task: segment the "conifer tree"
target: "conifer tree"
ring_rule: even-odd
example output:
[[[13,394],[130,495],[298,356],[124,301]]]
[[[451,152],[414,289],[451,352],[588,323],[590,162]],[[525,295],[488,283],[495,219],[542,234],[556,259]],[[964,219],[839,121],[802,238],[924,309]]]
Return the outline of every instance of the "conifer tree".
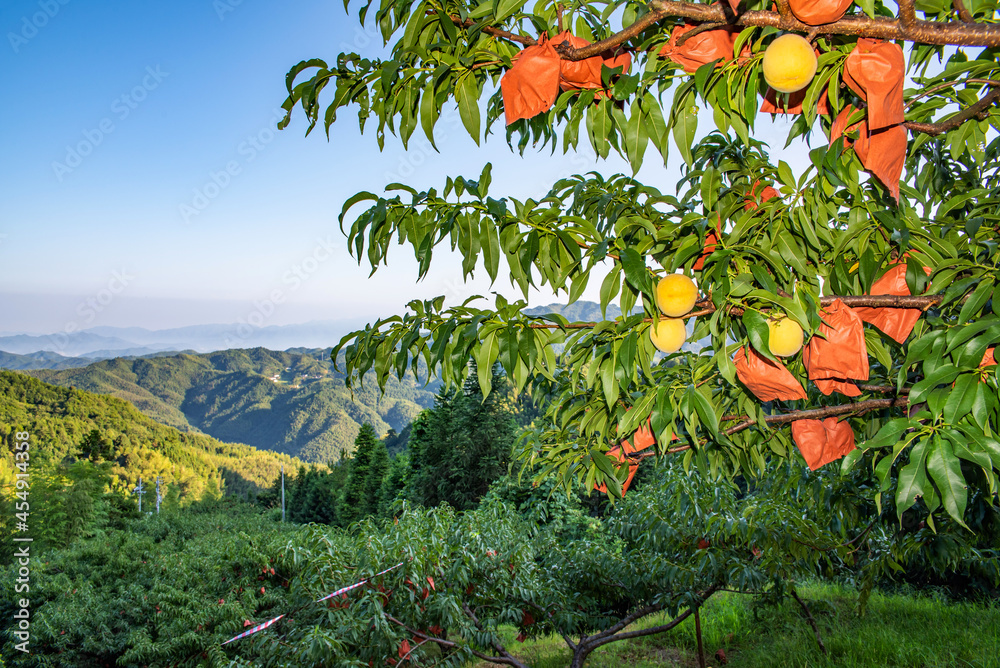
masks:
[[[348,525],[376,511],[378,490],[381,485],[381,479],[388,467],[388,456],[384,445],[379,440],[373,427],[367,423],[362,426],[356,441],[351,473],[347,483],[340,509],[340,519],[343,524]],[[378,484],[374,483],[377,478]]]

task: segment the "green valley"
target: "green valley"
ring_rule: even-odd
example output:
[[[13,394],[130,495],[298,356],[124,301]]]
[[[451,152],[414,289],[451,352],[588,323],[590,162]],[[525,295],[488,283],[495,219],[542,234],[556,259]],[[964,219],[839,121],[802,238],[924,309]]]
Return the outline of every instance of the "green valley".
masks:
[[[35,370],[29,373],[49,383],[99,394],[109,394],[133,403],[141,412],[163,424],[188,432],[202,432],[215,438],[298,457],[307,462],[330,462],[349,452],[363,422],[371,424],[381,436],[391,429],[400,432],[425,408],[431,406],[436,385],[425,388],[411,377],[388,382],[383,395],[373,383],[351,391],[344,386],[343,376],[335,371],[327,349],[292,349],[283,353],[256,347],[208,353],[104,360],[79,369]]]

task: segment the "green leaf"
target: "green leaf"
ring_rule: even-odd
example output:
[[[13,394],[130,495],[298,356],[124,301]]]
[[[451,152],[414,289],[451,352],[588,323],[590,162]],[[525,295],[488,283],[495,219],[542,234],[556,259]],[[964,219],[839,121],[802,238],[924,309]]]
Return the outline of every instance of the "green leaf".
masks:
[[[896,445],[899,441],[899,437],[909,428],[917,425],[908,418],[898,418],[888,422],[881,427],[874,437],[861,444],[860,449],[864,450],[884,448]]]
[[[697,128],[697,115],[695,106],[687,106],[680,109],[675,109],[676,116],[674,120],[673,133],[676,145],[685,161],[688,165],[693,164],[694,160],[692,149]]]
[[[932,443],[927,460],[927,469],[939,492],[945,509],[952,518],[964,527],[968,528],[964,522],[964,515],[966,507],[968,494],[966,483],[961,471],[961,465],[959,460],[955,455],[949,441],[935,437]]]
[[[964,323],[969,322],[974,316],[978,316],[991,296],[994,284],[991,279],[984,278],[970,296],[963,306],[959,315],[959,322]]]
[[[606,357],[602,360],[600,369],[602,386],[605,400],[609,407],[613,407],[619,396],[619,386],[615,377],[615,361],[610,357]]]
[[[460,78],[455,90],[455,96],[463,124],[478,146],[480,141],[480,124],[479,91],[474,75],[470,74]]]
[[[648,136],[639,99],[632,102],[630,117],[624,130],[626,155],[633,170],[633,174],[637,172],[641,166],[648,141]]]
[[[494,15],[495,23],[503,20],[515,14],[517,10],[523,6],[524,4],[523,0],[495,0],[494,5],[495,6]]]
[[[769,328],[766,320],[759,312],[747,309],[742,316],[742,321],[747,330],[748,338],[753,347],[763,356],[773,361],[777,361],[771,353],[769,349]]]
[[[896,501],[897,517],[900,521],[904,512],[914,504],[918,496],[925,496],[925,487],[927,480],[925,465],[927,442],[922,441],[916,445],[911,450],[909,463],[901,469],[898,477]]]
[[[959,370],[954,365],[946,364],[938,368],[932,373],[922,380],[914,384],[909,395],[909,400],[911,404],[919,403],[923,401],[929,391],[942,384],[952,383],[959,374]]]
[[[491,390],[491,382],[493,365],[499,354],[499,342],[495,330],[485,336],[476,354],[477,370],[478,379],[481,391],[484,398],[488,397]]]
[[[718,434],[719,426],[718,418],[709,400],[703,395],[693,386],[689,386],[685,392],[694,408],[700,420],[710,431],[714,435]]]
[[[636,290],[641,291],[648,289],[650,279],[650,275],[643,257],[633,247],[629,247],[622,250],[620,254],[621,263],[627,280]]]
[[[965,417],[972,409],[979,383],[979,376],[976,371],[959,376],[943,408],[943,415],[946,422],[952,424]]]

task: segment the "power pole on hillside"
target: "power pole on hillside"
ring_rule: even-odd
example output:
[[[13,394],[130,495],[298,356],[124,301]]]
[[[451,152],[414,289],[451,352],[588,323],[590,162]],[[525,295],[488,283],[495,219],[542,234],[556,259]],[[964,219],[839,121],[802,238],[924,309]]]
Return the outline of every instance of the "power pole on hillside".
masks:
[[[139,498],[139,509],[140,515],[142,512],[142,494],[146,493],[142,485],[142,480],[140,476],[138,484],[133,491],[133,494],[137,494]]]
[[[284,466],[282,463],[281,468],[281,496],[282,518],[282,522],[285,523],[285,495],[284,472]]]
[[[156,509],[158,515],[159,513],[162,499],[161,490],[161,476],[156,476]]]

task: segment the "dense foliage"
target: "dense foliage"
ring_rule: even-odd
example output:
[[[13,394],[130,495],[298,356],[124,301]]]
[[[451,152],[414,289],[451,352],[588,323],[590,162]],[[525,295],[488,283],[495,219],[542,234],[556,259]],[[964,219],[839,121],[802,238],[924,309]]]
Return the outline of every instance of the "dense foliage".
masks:
[[[387,58],[342,52],[334,61],[305,60],[289,71],[286,125],[298,107],[312,124],[332,125],[346,108],[356,109],[362,129],[373,126],[380,147],[390,132],[407,142],[419,124],[430,140],[444,104],[457,104],[465,129],[479,142],[508,105],[499,83],[531,49],[566,29],[595,46],[555,45],[558,68],[626,50],[632,57],[631,68],[601,66],[601,82],[562,86],[554,103],[506,127],[510,145],[578,150],[584,134],[599,157],[618,152],[637,170],[650,143],[665,157],[673,145],[686,162],[676,190],[665,191],[624,175],[588,174],[559,180],[539,202],[494,194],[489,164],[476,179],[455,177],[427,190],[392,183],[384,195],[362,192],[345,201],[340,220],[352,253],[376,270],[388,261],[397,240],[411,247],[424,277],[440,248],[460,252],[466,277],[484,269],[493,281],[504,276],[527,297],[532,287],[546,287],[575,301],[594,276],[602,276],[601,307],[617,299],[624,316],[594,323],[525,316],[523,302],[445,304],[444,297],[409,304],[409,310],[346,336],[333,351],[345,354],[347,379],[354,387],[372,370],[380,383],[423,365],[450,385],[461,385],[474,358],[484,396],[491,387],[486,369],[499,361],[518,391],[541,388],[558,396],[522,452],[542,477],[556,475],[565,485],[603,483],[616,494],[630,469],[607,456],[610,446],[650,420],[660,455],[670,450],[714,475],[766,477],[781,459],[796,456],[787,425],[802,419],[840,418],[861,447],[846,462],[877,472],[883,503],[893,504],[898,518],[915,506],[933,523],[945,515],[968,526],[971,498],[980,495],[995,508],[1000,457],[1000,367],[981,367],[1000,338],[1000,260],[996,211],[1000,151],[997,76],[995,6],[864,2],[848,7],[849,17],[809,27],[790,14],[788,3],[744,0],[736,8],[687,2],[506,2],[396,0],[361,4],[359,19],[377,26],[387,44]],[[858,325],[863,369],[833,377],[869,381],[858,386],[821,387],[799,356],[780,361],[807,398],[763,402],[738,375],[733,353],[743,347],[770,361],[768,318],[786,316],[801,327],[812,347],[838,297],[846,308],[920,308],[916,328],[898,341],[872,325]],[[760,99],[769,93],[761,67],[763,52],[782,30],[807,34],[819,54],[817,74],[799,98],[788,136],[810,159],[800,172],[772,158],[754,133]],[[658,279],[677,271],[696,279],[701,295],[687,325],[690,340],[705,340],[707,347],[661,359],[648,335],[660,313],[653,295]],[[671,55],[685,22],[733,36],[717,57],[687,70]],[[872,74],[863,90],[852,67],[886,37],[910,44],[907,64],[898,45],[883,45],[901,63]],[[899,160],[899,176],[873,168],[866,147],[891,135]],[[872,296],[873,283],[899,262],[906,272],[904,295]],[[875,124],[890,98],[895,120],[890,128]],[[696,142],[698,123],[713,122],[717,129]]]
[[[507,474],[514,447],[517,421],[532,415],[532,410],[517,405],[496,367],[493,383],[497,390],[484,399],[476,383],[467,383],[463,390],[440,390],[433,408],[424,410],[406,430],[406,449],[390,459],[388,444],[397,441],[393,434],[379,442],[371,425],[363,425],[353,447],[352,456],[330,465],[327,470],[301,468],[287,487],[286,510],[291,521],[321,523],[344,527],[370,516],[390,518],[399,502],[406,500],[428,507],[446,503],[459,510],[472,509],[486,495],[493,483]],[[273,507],[280,503],[280,489],[276,486],[257,499],[264,506]]]
[[[349,452],[362,423],[369,423],[382,435],[390,428],[400,431],[423,409],[431,404],[434,387],[425,390],[411,378],[389,382],[383,395],[371,388],[350,392],[344,387],[342,374],[335,372],[326,350],[278,352],[257,348],[220,351],[206,354],[181,354],[132,359],[111,359],[73,370],[31,372],[47,382],[126,399],[155,420],[184,431],[197,429],[218,439],[288,454],[310,462],[328,463]]]
[[[13,545],[9,539],[15,529],[16,473],[27,473],[30,482],[31,534],[40,545],[65,546],[77,537],[93,532],[110,520],[135,513],[136,500],[130,493],[142,478],[147,491],[144,510],[155,508],[155,477],[162,477],[166,503],[179,505],[226,492],[247,497],[271,486],[282,465],[292,467],[300,462],[289,457],[244,446],[224,443],[200,434],[182,433],[153,421],[124,400],[53,386],[22,374],[0,371],[0,522],[0,561],[7,564]],[[15,459],[15,436],[19,431],[30,435],[27,458]]]
[[[977,570],[981,584],[1000,585],[997,549],[970,549],[971,533],[951,522],[935,532],[915,525],[900,533],[890,512],[876,513],[873,485],[829,471],[813,473],[798,465],[783,465],[762,485],[749,490],[673,464],[661,466],[602,517],[588,511],[586,493],[562,494],[551,479],[538,487],[502,478],[476,508],[461,514],[445,504],[430,510],[404,503],[386,521],[370,516],[345,530],[317,525],[280,524],[278,510],[262,511],[231,497],[139,519],[124,516],[63,549],[48,549],[32,573],[32,656],[13,652],[10,633],[4,633],[3,655],[13,666],[183,666],[392,665],[407,657],[413,664],[461,665],[469,659],[491,657],[519,666],[517,646],[505,646],[503,627],[516,627],[521,639],[554,633],[564,638],[577,667],[601,645],[672,629],[722,588],[756,595],[763,601],[781,600],[803,576],[887,583],[902,570],[908,579],[928,566],[946,572]],[[317,603],[319,598],[397,564],[401,566],[345,594]],[[285,617],[266,630],[224,646],[220,643],[279,614]],[[0,593],[3,620],[15,609],[12,591]],[[638,628],[631,624],[653,614],[662,621]],[[997,535],[996,519],[984,530]]]

